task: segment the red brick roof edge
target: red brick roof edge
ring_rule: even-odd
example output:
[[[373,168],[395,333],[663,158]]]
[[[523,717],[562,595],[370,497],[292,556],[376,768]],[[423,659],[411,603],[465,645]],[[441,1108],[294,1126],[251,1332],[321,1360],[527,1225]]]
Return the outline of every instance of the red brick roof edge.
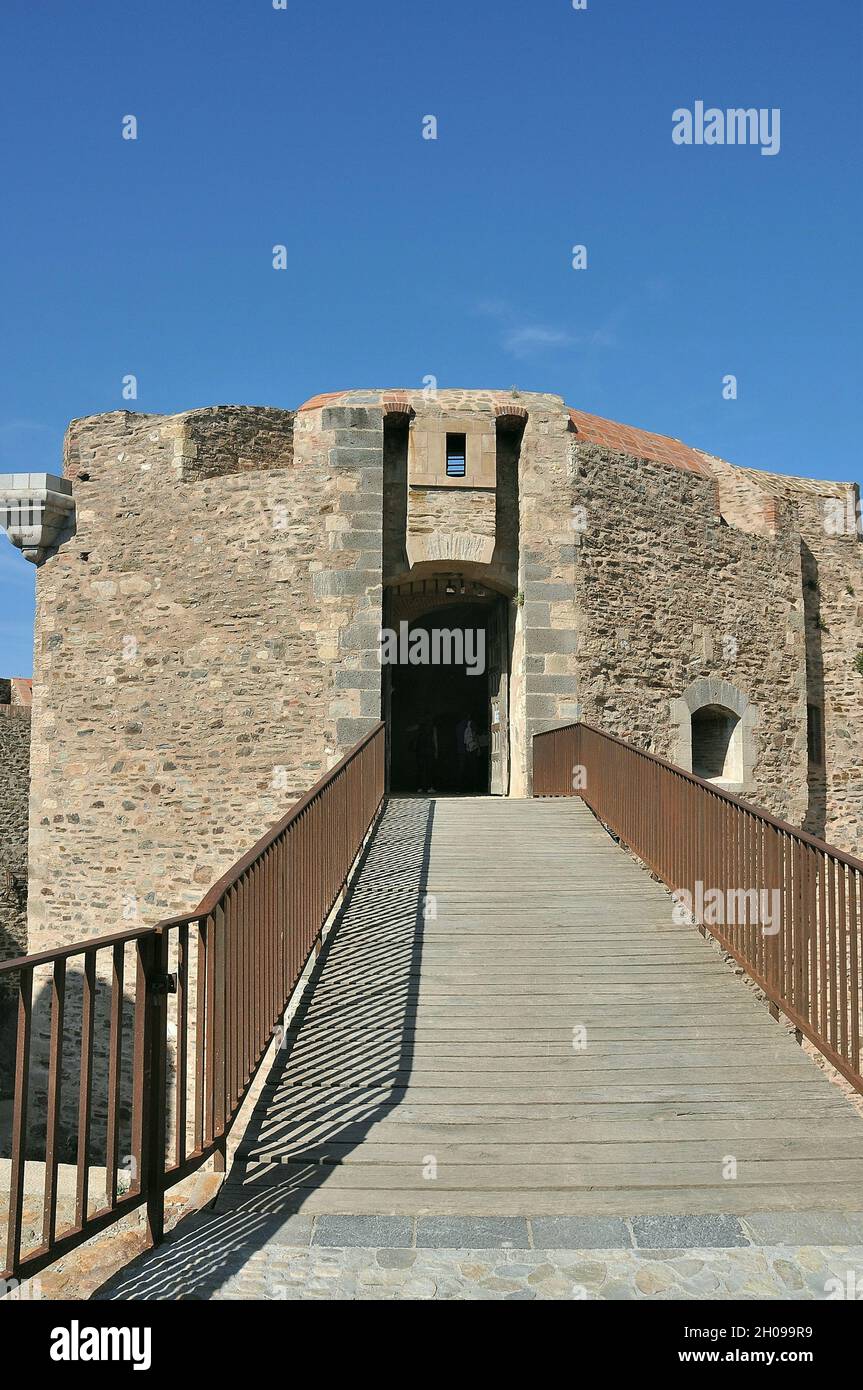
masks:
[[[706,478],[713,478],[709,466],[699,452],[678,440],[608,420],[569,407],[570,420],[579,439],[619,452],[691,472]]]

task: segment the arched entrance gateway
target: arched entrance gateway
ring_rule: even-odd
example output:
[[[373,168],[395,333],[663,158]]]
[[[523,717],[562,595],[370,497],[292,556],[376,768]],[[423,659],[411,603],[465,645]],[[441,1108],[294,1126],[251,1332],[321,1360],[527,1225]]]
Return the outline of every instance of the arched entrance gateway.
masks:
[[[513,653],[519,609],[514,601],[519,580],[519,473],[521,445],[528,414],[526,406],[490,393],[451,393],[412,402],[391,398],[383,403],[383,519],[382,706],[387,729],[387,787],[396,793],[432,792],[445,795],[524,795],[525,736],[523,716],[516,724],[517,760],[510,757]]]
[[[509,788],[509,729],[508,706],[511,642],[508,596],[483,581],[453,573],[397,583],[385,590],[382,652],[389,787],[395,793],[431,792],[452,795],[508,794]]]

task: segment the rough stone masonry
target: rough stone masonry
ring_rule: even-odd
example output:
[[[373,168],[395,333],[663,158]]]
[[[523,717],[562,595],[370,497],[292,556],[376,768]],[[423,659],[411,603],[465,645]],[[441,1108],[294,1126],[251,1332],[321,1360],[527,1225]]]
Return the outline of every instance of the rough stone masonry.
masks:
[[[516,797],[530,794],[530,739],[535,730],[579,716],[688,767],[852,852],[863,849],[861,616],[863,589],[857,491],[852,486],[742,470],[671,438],[619,425],[568,407],[556,395],[520,392],[368,390],[318,396],[295,411],[226,405],[166,417],[118,412],[72,421],[62,471],[72,487],[75,525],[47,548],[28,538],[38,571],[29,839],[30,950],[158,919],[194,907],[206,888],[390,707],[391,691],[379,659],[379,630],[401,612],[414,620],[464,599],[505,614],[491,703],[500,722],[499,791]]]
[[[0,814],[0,960],[7,960],[27,952],[27,856],[31,693],[29,680],[1,678],[0,683]],[[0,977],[0,994],[11,989],[14,982],[8,977]]]

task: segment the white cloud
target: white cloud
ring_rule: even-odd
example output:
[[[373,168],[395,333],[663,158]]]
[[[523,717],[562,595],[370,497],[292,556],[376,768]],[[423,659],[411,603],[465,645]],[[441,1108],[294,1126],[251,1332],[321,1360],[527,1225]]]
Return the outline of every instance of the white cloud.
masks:
[[[503,334],[502,344],[505,350],[515,357],[524,359],[548,350],[572,346],[577,342],[576,336],[565,330],[541,324],[526,324],[508,329]]]

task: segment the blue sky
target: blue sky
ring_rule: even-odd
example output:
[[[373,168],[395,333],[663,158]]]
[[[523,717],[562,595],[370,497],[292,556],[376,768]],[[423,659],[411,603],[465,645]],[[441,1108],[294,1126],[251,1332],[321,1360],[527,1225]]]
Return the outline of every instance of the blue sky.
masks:
[[[370,0],[288,0],[284,12],[267,0],[85,0],[3,0],[0,29],[0,102],[5,196],[0,232],[3,322],[0,386],[0,471],[59,471],[63,430],[70,417],[123,408],[122,377],[137,375],[139,411],[166,412],[231,401],[292,407],[319,391],[358,386],[411,386],[433,373],[440,385],[555,390],[576,407],[681,438],[742,464],[816,476],[859,479],[861,0],[592,0],[578,12],[569,0]],[[671,112],[701,99],[709,106],[781,109],[781,152],[765,158],[756,147],[674,145]],[[33,569],[0,537],[0,675],[31,672]],[[572,245],[588,246],[588,270],[571,269]],[[273,244],[288,246],[287,270],[272,270]],[[120,138],[126,114],[138,119],[138,141]],[[422,118],[437,116],[438,140],[422,139]],[[738,377],[738,399],[723,400],[722,378]]]

